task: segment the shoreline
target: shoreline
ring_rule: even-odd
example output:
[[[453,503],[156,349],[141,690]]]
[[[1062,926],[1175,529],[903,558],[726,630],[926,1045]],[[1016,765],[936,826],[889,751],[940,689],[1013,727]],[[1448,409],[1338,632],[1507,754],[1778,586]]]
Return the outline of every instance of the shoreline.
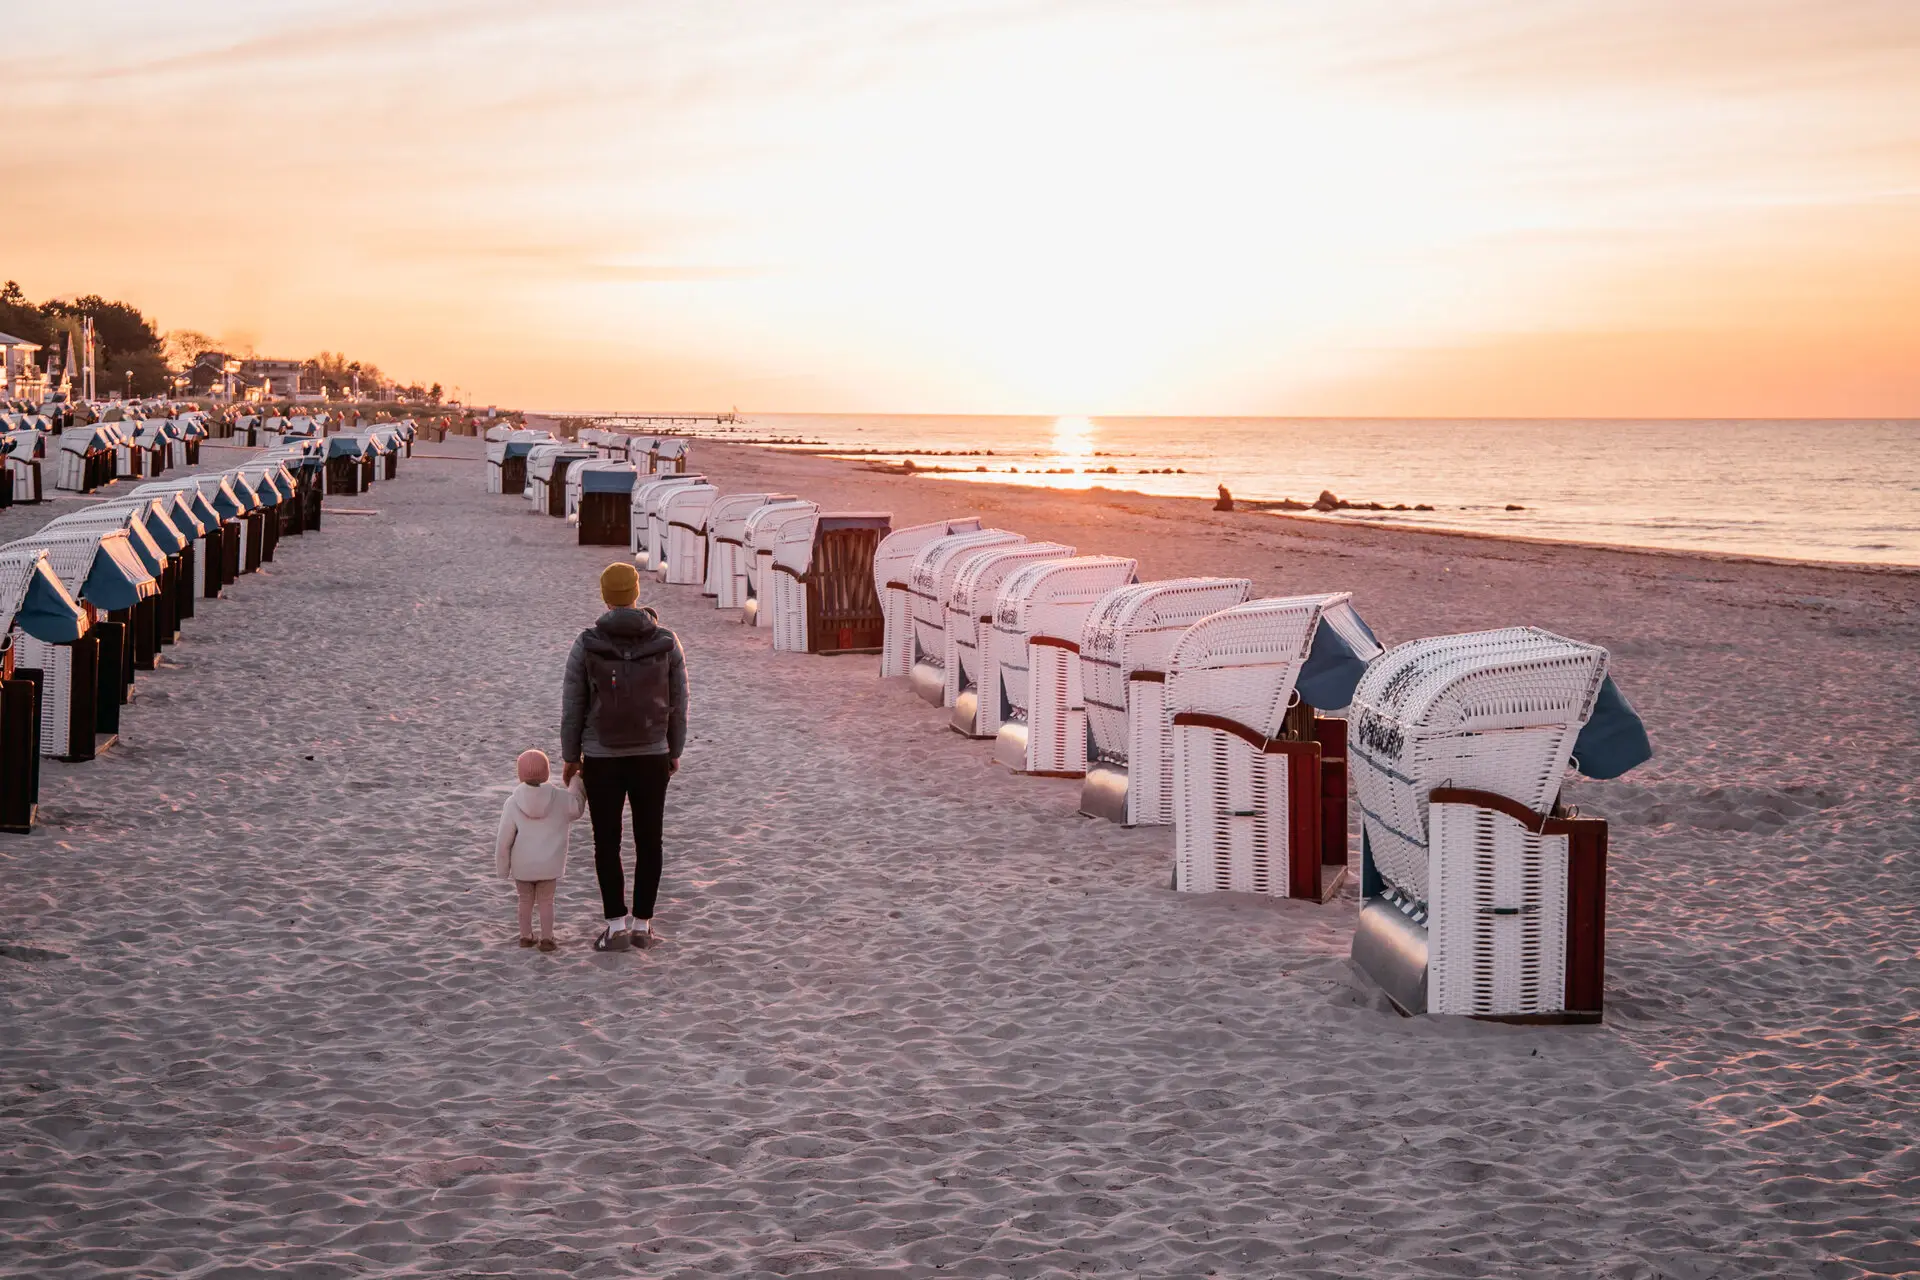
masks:
[[[1320,529],[1345,529],[1442,539],[1449,538],[1552,549],[1562,549],[1832,572],[1855,572],[1900,578],[1920,578],[1920,565],[1886,564],[1868,561],[1820,560],[1701,549],[1676,548],[1455,529],[1412,523],[1366,522],[1255,507],[1268,499],[1235,497],[1237,509],[1231,513],[1214,511],[1213,500],[1203,496],[1168,495],[1098,484],[1081,489],[1021,484],[995,479],[958,479],[958,474],[930,469],[911,471],[878,467],[840,451],[814,448],[794,448],[694,436],[694,464],[697,470],[701,453],[714,448],[750,450],[773,457],[804,457],[841,466],[846,472],[915,481],[945,481],[978,489],[1058,495],[1104,495],[1133,502],[1181,504],[1210,515],[1266,517]]]

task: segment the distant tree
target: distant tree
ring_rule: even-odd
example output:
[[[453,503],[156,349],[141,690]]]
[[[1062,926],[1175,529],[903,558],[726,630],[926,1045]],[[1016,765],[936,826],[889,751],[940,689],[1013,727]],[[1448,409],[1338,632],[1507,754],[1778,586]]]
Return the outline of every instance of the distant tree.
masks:
[[[441,404],[444,394],[442,386],[439,382],[433,382],[427,393],[428,400],[435,405]]]
[[[43,305],[42,311],[49,316],[91,317],[94,323],[97,346],[110,355],[124,355],[147,351],[160,359],[160,338],[152,323],[136,308],[129,304],[108,300],[95,293],[70,300],[52,300]]]
[[[163,338],[162,351],[168,364],[175,372],[183,372],[190,368],[202,354],[222,351],[221,344],[207,334],[188,329],[169,330]]]
[[[172,371],[157,348],[115,354],[108,359],[99,377],[100,388],[103,392],[110,389],[129,390],[133,396],[147,396],[165,394],[171,387]],[[129,384],[128,373],[132,376]]]
[[[0,331],[25,340],[47,346],[53,334],[49,319],[42,309],[27,299],[16,281],[8,280],[0,290]]]

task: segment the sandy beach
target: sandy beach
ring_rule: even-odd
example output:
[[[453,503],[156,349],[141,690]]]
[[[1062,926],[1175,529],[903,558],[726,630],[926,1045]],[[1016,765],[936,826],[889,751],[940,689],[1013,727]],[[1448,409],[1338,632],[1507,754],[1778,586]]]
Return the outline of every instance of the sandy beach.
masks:
[[[789,490],[836,509],[892,511],[896,525],[969,512],[1030,535],[1139,558],[1142,577],[1242,573],[1263,593],[1346,589],[1385,642],[1524,621],[1604,644],[1659,753],[1618,783],[1575,783],[1568,797],[1613,821],[1606,1023],[1577,1029],[1399,1018],[1347,962],[1354,897],[1321,906],[1168,892],[1169,829],[1124,830],[1076,816],[1077,783],[1011,777],[872,660],[783,654],[682,586],[643,591],[685,643],[694,692],[689,749],[669,802],[659,948],[595,956],[598,901],[584,821],[559,896],[560,952],[518,949],[510,886],[492,877],[491,836],[521,748],[558,752],[559,675],[571,639],[598,614],[594,574],[611,556],[515,499],[483,495],[479,441],[432,443],[350,507],[199,611],[124,713],[122,741],[91,765],[46,764],[39,831],[0,839],[0,1216],[0,1276],[944,1276],[1829,1277],[1920,1274],[1920,981],[1920,674],[1920,573],[1788,565],[1424,534],[1211,510],[1196,501],[981,485],[876,473],[842,461],[699,442],[695,464],[726,491]],[[0,512],[0,542],[66,505]]]

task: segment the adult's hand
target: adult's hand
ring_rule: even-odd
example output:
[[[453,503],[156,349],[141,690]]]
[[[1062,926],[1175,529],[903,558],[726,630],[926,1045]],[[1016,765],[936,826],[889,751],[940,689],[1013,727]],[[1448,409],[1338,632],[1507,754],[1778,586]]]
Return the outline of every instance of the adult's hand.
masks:
[[[576,762],[564,762],[562,776],[562,785],[567,786],[580,771],[580,764]]]
[[[669,770],[670,776],[677,774],[680,763],[679,757],[670,757],[669,764]]]

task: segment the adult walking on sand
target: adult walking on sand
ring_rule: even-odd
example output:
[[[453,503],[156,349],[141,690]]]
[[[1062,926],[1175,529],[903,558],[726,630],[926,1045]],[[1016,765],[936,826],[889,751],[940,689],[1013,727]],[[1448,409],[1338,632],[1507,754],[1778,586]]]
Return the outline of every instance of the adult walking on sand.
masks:
[[[573,645],[565,671],[562,717],[563,783],[582,775],[594,837],[596,872],[603,899],[605,927],[594,943],[595,951],[620,951],[653,944],[652,919],[662,867],[662,830],[666,793],[685,744],[688,691],[683,651],[674,633],[660,626],[653,610],[637,607],[640,577],[631,563],[614,563],[600,574],[600,591],[608,609]],[[623,809],[631,805],[636,851],[630,906],[622,866]]]

